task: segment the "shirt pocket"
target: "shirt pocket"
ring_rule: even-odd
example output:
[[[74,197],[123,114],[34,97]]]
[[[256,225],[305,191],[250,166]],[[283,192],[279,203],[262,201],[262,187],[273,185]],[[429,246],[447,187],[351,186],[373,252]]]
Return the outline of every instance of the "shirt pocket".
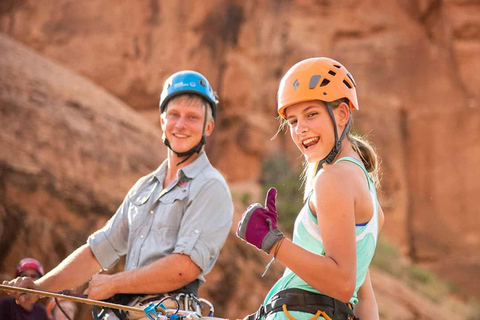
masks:
[[[184,211],[186,210],[187,194],[186,189],[179,189],[170,192],[162,196],[158,201],[157,207],[155,209],[154,224],[154,228],[159,229],[166,229],[178,231],[180,227]]]
[[[146,183],[139,187],[139,189],[132,195],[130,200],[132,204],[133,204],[138,207],[143,205],[147,203],[156,189],[159,182],[158,181],[152,182],[153,181],[148,181],[148,183]]]
[[[149,181],[139,187],[135,194],[134,192],[127,203],[128,205],[128,220],[131,231],[135,231],[139,227],[141,227],[144,223],[147,212],[150,208],[148,208],[147,204],[152,196],[158,184],[158,181],[155,182]]]

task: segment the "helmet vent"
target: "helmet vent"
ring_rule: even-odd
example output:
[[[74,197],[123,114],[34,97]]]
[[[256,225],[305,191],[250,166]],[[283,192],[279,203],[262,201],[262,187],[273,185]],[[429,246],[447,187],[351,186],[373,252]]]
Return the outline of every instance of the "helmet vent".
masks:
[[[311,89],[313,89],[317,86],[319,79],[320,81],[321,75],[314,75],[310,78],[309,87]]]
[[[339,69],[342,67],[339,65],[334,64],[333,66]]]
[[[337,73],[331,70],[328,72],[328,73],[333,76],[337,75],[335,74]]]
[[[322,87],[328,85],[330,82],[330,80],[329,80],[325,78],[324,78],[321,84],[320,83],[320,87]]]
[[[344,81],[343,79],[343,83],[350,89],[352,89],[352,85],[345,79]]]

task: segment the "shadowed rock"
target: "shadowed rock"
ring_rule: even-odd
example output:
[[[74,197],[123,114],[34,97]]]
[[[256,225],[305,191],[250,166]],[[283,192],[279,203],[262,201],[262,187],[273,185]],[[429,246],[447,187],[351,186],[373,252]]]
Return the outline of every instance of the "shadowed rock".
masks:
[[[220,95],[220,117],[208,147],[209,156],[231,184],[257,185],[249,189],[257,190],[263,161],[279,153],[295,165],[299,163],[299,154],[287,135],[281,134],[273,143],[268,140],[276,132],[275,95],[280,77],[294,63],[309,56],[328,55],[344,63],[354,76],[358,85],[360,111],[354,115],[356,132],[369,135],[382,158],[383,188],[379,193],[386,215],[386,222],[383,234],[396,244],[407,258],[437,271],[441,278],[454,282],[462,294],[480,296],[479,285],[470,279],[479,278],[480,221],[478,217],[480,178],[480,143],[479,78],[480,57],[478,13],[480,6],[476,0],[448,1],[315,1],[260,1],[254,6],[250,2],[214,0],[210,1],[164,2],[157,1],[124,3],[111,15],[112,0],[95,3],[60,1],[52,5],[39,5],[33,0],[8,1],[0,9],[0,30],[90,79],[158,123],[157,103],[162,81],[166,75],[183,68],[195,69],[205,74]],[[96,116],[82,99],[69,97],[62,102],[70,116],[64,115],[68,124],[80,112],[85,119]],[[43,86],[34,81],[24,99],[33,104],[42,104],[45,99]],[[23,227],[27,213],[21,205],[10,208],[16,226]],[[37,162],[26,158],[19,164],[23,170],[38,171]],[[76,184],[64,189],[69,208],[82,202],[71,200]],[[8,145],[1,157],[23,153]],[[28,190],[32,182],[20,176],[16,181]],[[86,149],[82,153],[95,158],[95,150]],[[1,112],[14,113],[6,102]],[[71,142],[65,148],[84,149]],[[29,133],[17,128],[17,136]],[[56,184],[50,183],[49,190],[54,193]],[[50,181],[47,175],[37,181]],[[1,90],[11,90],[6,83]],[[110,185],[106,179],[101,185]]]
[[[0,259],[4,267],[14,266],[21,256],[37,256],[48,269],[86,240],[87,235],[100,226],[113,214],[131,185],[140,177],[158,166],[164,157],[165,150],[161,141],[159,131],[119,100],[86,79],[42,57],[4,35],[0,35],[0,152],[0,246]]]

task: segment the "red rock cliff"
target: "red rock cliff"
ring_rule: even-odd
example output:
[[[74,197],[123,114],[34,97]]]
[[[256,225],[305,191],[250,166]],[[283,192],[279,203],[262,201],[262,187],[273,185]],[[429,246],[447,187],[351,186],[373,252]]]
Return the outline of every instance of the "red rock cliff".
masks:
[[[88,2],[62,1],[54,3],[6,0],[0,6],[0,31],[75,72],[55,70],[52,61],[37,63],[29,55],[12,57],[2,51],[2,129],[2,194],[16,201],[2,206],[0,214],[4,219],[0,258],[4,269],[18,258],[10,243],[3,242],[18,232],[17,239],[30,238],[30,244],[40,235],[52,231],[72,239],[72,243],[53,243],[38,250],[59,252],[52,262],[85,240],[86,228],[101,223],[95,216],[80,216],[87,211],[107,217],[133,181],[158,164],[163,152],[155,128],[146,125],[126,104],[141,112],[153,123],[158,122],[157,105],[162,82],[169,73],[185,68],[198,70],[208,76],[221,98],[220,119],[208,150],[212,159],[233,186],[258,181],[262,163],[267,157],[284,152],[295,165],[299,155],[286,135],[269,142],[276,130],[275,95],[280,77],[295,62],[310,56],[330,56],[344,63],[356,78],[361,111],[354,115],[356,131],[369,134],[382,159],[383,177],[382,201],[387,219],[384,234],[396,243],[410,259],[428,266],[459,286],[463,292],[480,297],[480,289],[474,280],[480,277],[478,251],[480,244],[478,211],[480,184],[480,112],[478,87],[480,83],[480,5],[476,0],[424,1],[233,1],[148,1],[126,2],[108,1]],[[74,73],[81,74],[118,98],[106,97],[92,83],[77,85],[83,79]],[[32,71],[32,76],[26,77],[18,69]],[[49,226],[45,219],[54,219],[55,227]]]

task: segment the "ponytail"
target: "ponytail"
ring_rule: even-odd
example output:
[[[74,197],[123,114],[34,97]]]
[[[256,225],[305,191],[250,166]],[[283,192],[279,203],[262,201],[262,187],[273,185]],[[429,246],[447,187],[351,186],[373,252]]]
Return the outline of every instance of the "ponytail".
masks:
[[[351,132],[348,132],[347,138],[350,142],[354,150],[360,157],[365,168],[369,174],[375,185],[378,188],[380,184],[379,173],[379,162],[378,157],[372,145],[365,138]]]
[[[372,145],[365,138],[351,132],[349,132],[346,137],[350,142],[355,152],[359,155],[366,170],[377,188],[380,186],[379,171],[379,162],[378,157]],[[304,187],[304,201],[307,199],[311,191],[314,187],[314,183],[319,163],[309,163],[304,160],[304,169],[301,176],[302,184]]]

